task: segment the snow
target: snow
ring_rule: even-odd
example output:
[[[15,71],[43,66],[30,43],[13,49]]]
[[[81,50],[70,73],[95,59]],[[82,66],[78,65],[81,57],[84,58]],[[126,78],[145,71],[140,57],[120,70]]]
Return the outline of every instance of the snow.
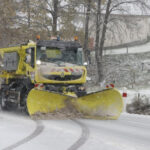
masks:
[[[78,123],[71,120],[47,120],[35,121],[28,117],[22,114],[9,112],[8,113],[0,111],[0,150],[34,150],[32,149],[41,150],[47,150],[51,149],[58,150],[77,150],[75,149],[70,149],[75,143],[80,144],[78,150],[149,150],[150,144],[150,116],[139,115],[135,115],[126,113],[126,104],[132,103],[133,98],[139,94],[141,95],[145,95],[150,98],[150,89],[143,88],[129,89],[122,88],[118,90],[122,93],[126,91],[128,97],[123,99],[124,103],[124,111],[118,120],[99,120],[81,119],[77,121],[81,122],[87,129],[81,127]],[[133,53],[150,52],[150,43],[146,43],[148,44],[136,47],[132,47],[127,49],[111,50],[107,51],[107,54],[115,54]],[[143,62],[147,63],[148,61]],[[87,132],[89,133],[82,133]],[[84,142],[82,141],[87,140]]]
[[[148,43],[143,45],[131,47],[125,48],[116,49],[110,50],[106,50],[104,51],[104,55],[113,55],[120,54],[124,54],[131,53],[129,54],[139,53],[150,52],[150,42]]]
[[[34,124],[34,122],[30,121],[30,125],[29,123],[26,119],[22,119],[18,117],[20,116],[13,118],[15,117],[7,115],[7,118],[5,114],[0,114],[0,149],[1,149],[7,146],[8,145],[10,145],[14,143],[14,139],[15,141],[19,141],[21,138],[29,135],[35,127]],[[24,127],[26,126],[27,128]]]
[[[130,15],[150,15],[149,11],[149,7],[150,5],[149,0],[143,0],[140,2],[134,2],[134,0],[132,2],[128,0],[118,0],[120,1],[116,0],[116,1],[114,0],[113,3],[114,7],[116,5],[118,5],[117,9],[113,9],[113,12],[111,13],[115,14]],[[146,5],[148,6],[145,6]]]
[[[88,147],[86,146],[89,145],[88,150],[96,149],[109,150],[115,149],[116,150],[144,150],[142,149],[148,150],[150,145],[149,142],[150,135],[148,130],[150,129],[149,125],[150,121],[150,117],[148,117],[136,115],[122,114],[122,115],[119,120],[115,121],[109,121],[111,120],[106,121],[92,120],[85,120],[84,123],[88,124],[88,126],[92,131],[90,137],[90,138],[87,142],[82,148],[82,150],[84,150]],[[141,122],[142,119],[142,124]]]
[[[72,121],[68,120],[60,120],[62,121],[54,120],[51,120],[47,121],[42,121],[43,127],[44,125],[44,130],[41,134],[31,141],[27,143],[26,144],[25,146],[23,145],[15,149],[18,150],[31,150],[35,149],[44,150],[49,150],[52,146],[52,149],[56,149],[66,150],[69,146],[70,148],[71,144],[75,142],[79,137],[81,130],[76,124],[72,123]]]
[[[40,131],[37,131],[41,129],[36,129],[36,122],[24,116],[21,117],[15,114],[5,113],[0,112],[0,141],[0,149],[2,150],[7,149],[7,150],[11,149],[15,147],[15,150],[32,150],[34,149],[39,150],[44,149],[42,150],[54,149],[58,149],[65,150],[73,144],[79,137],[81,133],[81,128],[71,120],[43,120],[40,125],[44,128]]]
[[[125,91],[127,93],[127,97],[123,98],[125,106],[127,104],[128,104],[132,103],[135,96],[136,98],[138,95],[143,96],[150,97],[150,89],[140,89],[142,90],[138,89],[128,89]],[[120,93],[123,93],[124,92],[121,88],[120,91],[119,89]]]
[[[0,112],[0,150],[9,150],[13,148],[16,150],[32,150],[34,149],[39,150],[43,149],[44,150],[53,149],[57,150],[61,149],[62,150],[66,150],[70,148],[81,136],[81,127],[72,120],[44,120],[38,121],[43,128],[34,138],[26,139],[31,135],[32,135],[36,128],[36,122],[25,116],[15,115],[17,114],[6,113]],[[115,150],[149,150],[150,142],[149,144],[150,134],[150,116],[136,115],[131,115],[124,112],[118,120],[100,120],[80,119],[79,121],[87,127],[89,131],[89,135],[88,135],[85,143],[80,146],[79,150]],[[25,138],[24,142],[17,147],[12,147],[17,143]]]

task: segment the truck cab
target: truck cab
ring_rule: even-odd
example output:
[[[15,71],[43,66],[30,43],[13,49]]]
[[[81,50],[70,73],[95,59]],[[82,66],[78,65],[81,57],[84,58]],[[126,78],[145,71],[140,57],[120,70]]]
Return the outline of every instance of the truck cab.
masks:
[[[36,53],[36,61],[37,69],[36,67],[37,72],[35,80],[40,83],[59,84],[82,84],[86,82],[86,69],[83,65],[84,60],[82,47],[81,46],[78,42],[74,41],[62,41],[54,40],[46,41],[40,40],[37,42]]]

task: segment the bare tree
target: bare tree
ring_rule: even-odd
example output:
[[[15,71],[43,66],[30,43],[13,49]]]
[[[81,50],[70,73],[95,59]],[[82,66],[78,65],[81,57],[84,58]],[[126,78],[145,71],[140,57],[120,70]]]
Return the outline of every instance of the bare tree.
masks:
[[[84,48],[83,46],[85,56],[85,60],[88,61],[88,44],[89,30],[89,21],[90,17],[91,5],[91,0],[88,0],[87,3],[86,19],[85,22],[85,33],[84,44]]]
[[[26,0],[27,12],[27,16],[28,24],[28,28],[30,28],[31,22],[30,9],[30,0]]]
[[[125,8],[125,4],[131,4],[135,6],[141,7],[144,10],[149,8],[145,1],[139,0],[107,0],[106,2],[105,9],[104,18],[98,19],[99,17],[100,12],[102,11],[101,4],[101,0],[97,0],[97,10],[96,19],[97,17],[96,26],[96,35],[95,52],[95,57],[97,65],[98,82],[99,81],[100,83],[103,79],[103,51],[105,42],[106,34],[106,33],[108,29],[108,24],[113,20],[110,20],[110,16],[113,12],[122,13],[127,13],[127,10]],[[101,32],[98,31],[101,29]],[[100,23],[98,22],[102,22],[102,24]],[[98,35],[99,34],[101,35]]]
[[[58,20],[57,22],[58,18],[58,7],[59,1],[57,0],[53,0],[53,4],[54,12],[53,10],[51,14],[52,14],[53,21],[52,30],[53,35],[56,36],[57,34],[57,24]]]
[[[96,33],[95,48],[95,58],[97,65],[98,79],[99,82],[102,78],[102,73],[101,75],[102,70],[101,72],[102,69],[101,64],[100,60],[101,62],[101,58],[98,56],[100,56],[99,53],[99,47],[100,33],[100,29],[101,15],[101,5],[102,1],[100,0],[97,1],[97,6],[96,21]]]

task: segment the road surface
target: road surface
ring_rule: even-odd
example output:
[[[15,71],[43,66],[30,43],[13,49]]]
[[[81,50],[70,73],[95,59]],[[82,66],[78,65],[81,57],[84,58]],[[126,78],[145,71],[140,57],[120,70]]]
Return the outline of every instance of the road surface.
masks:
[[[0,112],[0,150],[61,150],[120,150],[150,150],[150,116],[135,115],[125,114],[127,113],[122,114],[119,120],[89,120],[85,119],[73,120],[41,120],[35,121],[24,115],[20,115],[12,113]]]

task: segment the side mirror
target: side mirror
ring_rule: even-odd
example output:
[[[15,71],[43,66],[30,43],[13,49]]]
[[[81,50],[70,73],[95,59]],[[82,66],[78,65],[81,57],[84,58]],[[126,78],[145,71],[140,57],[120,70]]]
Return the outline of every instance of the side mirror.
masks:
[[[0,66],[1,68],[5,66],[4,65],[3,63],[0,63]]]
[[[35,66],[35,47],[30,47],[26,49],[26,53],[25,62],[28,63],[33,69]]]
[[[25,61],[26,63],[30,64],[31,62],[31,55],[27,55]]]
[[[0,68],[3,68],[4,66],[2,56],[0,54]]]
[[[4,66],[4,64],[2,62],[0,65],[0,72],[3,70]]]

